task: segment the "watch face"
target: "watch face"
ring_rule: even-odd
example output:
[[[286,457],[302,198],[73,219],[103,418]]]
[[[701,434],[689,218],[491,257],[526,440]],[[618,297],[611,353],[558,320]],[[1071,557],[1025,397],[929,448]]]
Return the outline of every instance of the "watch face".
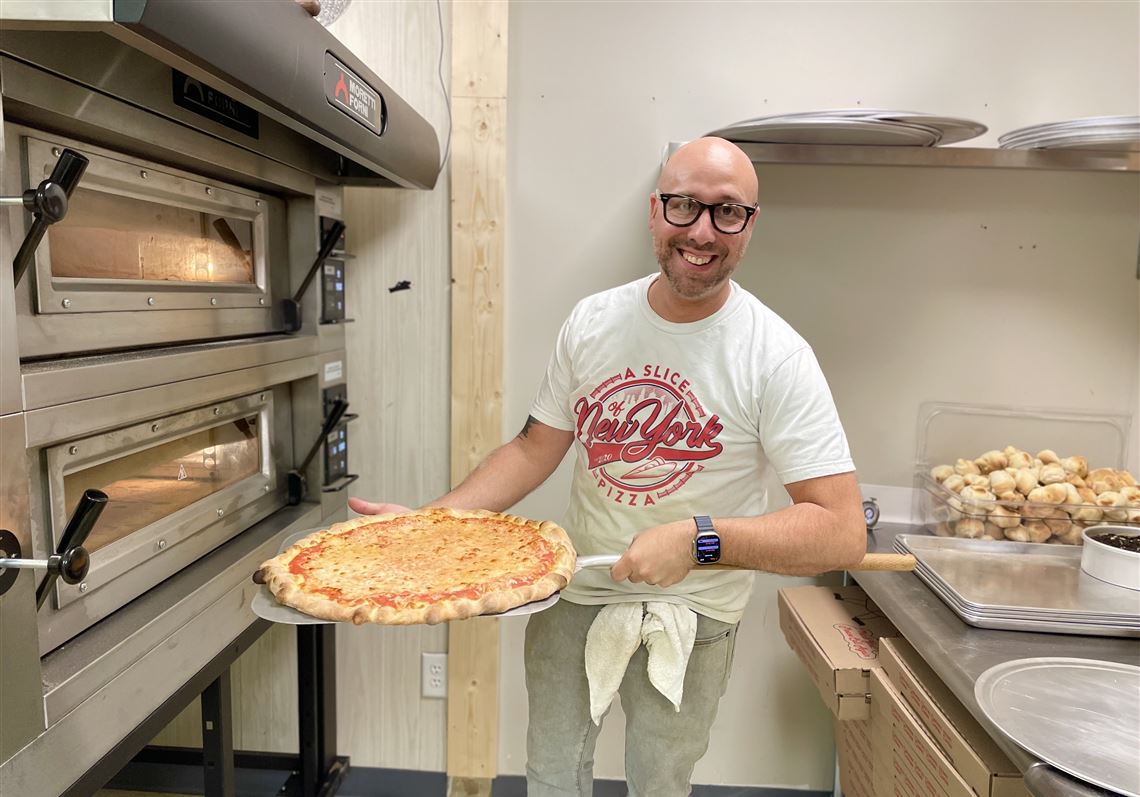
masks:
[[[719,561],[720,555],[720,538],[715,534],[703,534],[698,536],[694,541],[694,553],[696,561],[700,564],[711,564]]]

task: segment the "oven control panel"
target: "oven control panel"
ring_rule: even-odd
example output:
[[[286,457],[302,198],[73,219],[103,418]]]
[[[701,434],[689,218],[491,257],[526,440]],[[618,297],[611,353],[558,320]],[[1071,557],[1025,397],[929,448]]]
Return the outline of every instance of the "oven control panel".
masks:
[[[336,483],[348,475],[347,454],[347,430],[345,425],[341,425],[327,436],[325,442],[325,484],[328,485]]]
[[[321,313],[321,323],[341,323],[345,321],[345,301],[344,278],[346,251],[345,235],[343,231],[340,237],[334,245],[322,268],[321,283],[322,306]],[[320,216],[321,238],[325,236],[336,220],[325,216]]]
[[[322,283],[322,308],[321,323],[333,323],[345,321],[344,266],[343,262],[330,257],[323,266]]]
[[[326,436],[324,446],[324,482],[326,486],[336,483],[348,476],[347,425],[354,416],[346,414],[338,425]],[[323,413],[326,418],[337,401],[347,402],[347,385],[341,384],[325,388],[322,393],[323,401]]]

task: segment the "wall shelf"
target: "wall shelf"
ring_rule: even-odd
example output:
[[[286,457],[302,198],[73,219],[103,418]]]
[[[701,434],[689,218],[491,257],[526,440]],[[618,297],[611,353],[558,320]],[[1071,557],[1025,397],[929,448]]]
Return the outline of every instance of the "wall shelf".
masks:
[[[755,164],[790,164],[1015,169],[1115,172],[1140,173],[1140,152],[1113,152],[1078,150],[1016,150],[987,148],[820,145],[738,143]],[[665,151],[666,159],[685,142],[670,142]]]

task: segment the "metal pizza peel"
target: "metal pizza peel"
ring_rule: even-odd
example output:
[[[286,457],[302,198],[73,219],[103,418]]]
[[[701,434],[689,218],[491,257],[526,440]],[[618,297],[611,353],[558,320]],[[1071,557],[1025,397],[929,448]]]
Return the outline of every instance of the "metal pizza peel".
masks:
[[[873,553],[864,556],[860,563],[846,570],[851,571],[883,571],[912,572],[916,566],[916,558],[911,554]],[[615,554],[606,554],[577,556],[574,573],[586,568],[599,567],[612,567],[622,556]],[[724,564],[701,565],[698,570],[743,570],[748,569]]]
[[[262,618],[273,622],[297,625],[322,624],[330,624],[331,622],[304,613],[296,609],[278,603],[267,585],[262,583],[251,601],[251,608],[255,614]],[[314,528],[295,533],[285,538],[278,550],[278,555],[298,541],[321,529]]]
[[[298,610],[278,603],[268,587],[262,584],[251,602],[251,608],[259,617],[274,622],[297,625],[324,624],[333,622],[314,617]],[[908,554],[867,554],[859,565],[849,569],[861,571],[892,571],[909,572],[915,569],[915,558]],[[496,617],[526,616],[552,607],[560,598],[560,590],[546,598],[521,605],[501,613],[482,615]],[[601,567],[612,568],[620,558],[619,554],[578,555],[574,570],[575,575],[583,569]],[[284,552],[291,545],[320,529],[311,529],[288,536],[280,547],[278,553]],[[738,570],[743,569],[725,565],[703,565],[701,570]]]
[[[317,624],[330,624],[334,622],[314,617],[294,608],[278,603],[267,585],[262,584],[251,602],[251,608],[259,617],[274,622],[298,625]],[[560,599],[560,592],[556,592],[546,598],[521,605],[501,613],[481,616],[524,616],[544,610],[554,605]],[[620,555],[577,556],[575,573],[587,567],[612,567],[619,559]],[[317,530],[313,529],[289,536],[282,544],[278,552],[283,552],[296,542]]]
[[[911,572],[915,570],[917,560],[911,554],[873,553],[865,555],[863,560],[857,565],[847,569],[851,571],[880,571]],[[500,617],[526,615],[542,611],[554,605],[560,597],[560,590],[545,599],[525,604],[492,616]],[[575,574],[586,568],[604,567],[611,568],[619,561],[622,555],[612,554],[577,556],[574,572]],[[700,566],[699,570],[744,570],[748,569],[727,565],[714,564]]]

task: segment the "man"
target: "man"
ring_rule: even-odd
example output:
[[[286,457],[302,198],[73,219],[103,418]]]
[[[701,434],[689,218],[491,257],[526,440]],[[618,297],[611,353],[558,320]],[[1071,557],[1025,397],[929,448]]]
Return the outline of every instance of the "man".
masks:
[[[702,138],[680,148],[665,165],[649,205],[649,226],[660,272],[580,301],[564,325],[527,422],[516,438],[491,453],[462,484],[432,504],[504,511],[544,482],[574,443],[577,457],[565,526],[580,554],[621,553],[612,570],[582,570],[552,608],[532,616],[526,630],[525,657],[530,719],[528,733],[528,797],[586,797],[592,793],[593,752],[602,717],[616,688],[627,718],[626,768],[630,797],[682,797],[689,794],[692,769],[707,748],[710,729],[727,682],[738,623],[750,594],[753,570],[803,575],[850,567],[864,555],[866,534],[854,468],[830,392],[809,346],[788,325],[729,279],[745,253],[757,216],[757,179],[752,163],[739,148],[722,139]],[[795,503],[769,514],[760,478],[773,468]],[[350,500],[359,513],[398,511],[403,507]],[[742,570],[708,569],[715,562]]]

